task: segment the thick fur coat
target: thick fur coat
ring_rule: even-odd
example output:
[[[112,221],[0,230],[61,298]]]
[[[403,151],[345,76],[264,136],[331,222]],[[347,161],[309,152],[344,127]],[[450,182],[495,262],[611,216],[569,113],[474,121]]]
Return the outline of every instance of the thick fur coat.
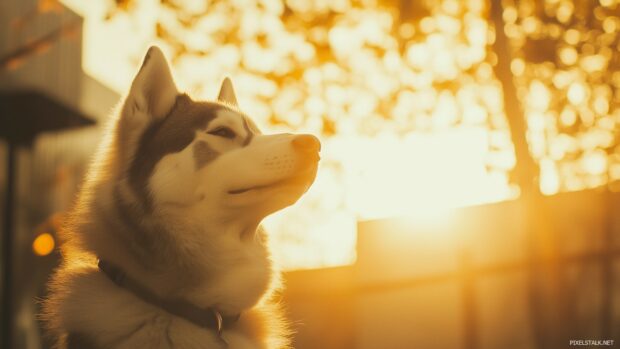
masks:
[[[223,348],[222,339],[233,349],[272,349],[289,347],[289,329],[274,296],[279,286],[278,274],[272,269],[267,236],[259,224],[264,217],[293,203],[309,188],[316,174],[320,144],[314,136],[285,134],[263,135],[249,118],[238,110],[236,98],[230,80],[224,80],[217,102],[198,102],[178,92],[163,54],[157,47],[151,47],[93,162],[75,205],[63,230],[62,263],[49,282],[50,294],[44,305],[44,316],[50,335],[57,339],[57,348]],[[163,299],[182,300],[200,308],[215,308],[224,316],[241,314],[237,321],[222,329],[221,340],[213,329],[201,327],[149,303],[115,283],[97,268],[97,259],[109,261],[146,289]]]

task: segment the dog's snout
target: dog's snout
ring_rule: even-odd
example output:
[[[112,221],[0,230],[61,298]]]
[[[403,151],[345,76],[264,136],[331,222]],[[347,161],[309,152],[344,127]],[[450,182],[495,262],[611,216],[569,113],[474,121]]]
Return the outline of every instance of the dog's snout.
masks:
[[[292,141],[294,148],[301,151],[310,152],[318,152],[321,148],[321,144],[317,137],[312,135],[308,135],[304,134],[305,135],[299,135],[295,137]]]

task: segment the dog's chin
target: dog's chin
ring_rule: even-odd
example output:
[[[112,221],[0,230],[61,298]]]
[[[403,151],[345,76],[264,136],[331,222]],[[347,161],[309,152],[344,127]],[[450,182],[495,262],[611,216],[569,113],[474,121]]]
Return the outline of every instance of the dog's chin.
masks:
[[[305,192],[313,182],[316,175],[317,166],[313,165],[290,176],[267,183],[253,185],[246,187],[227,190],[228,195],[237,197],[265,192],[274,191],[302,188]]]
[[[313,165],[288,177],[268,183],[254,185],[248,187],[232,189],[227,191],[227,199],[232,205],[251,206],[255,207],[257,213],[260,212],[265,215],[272,213],[285,207],[293,204],[307,191],[314,181],[317,171],[317,165]]]

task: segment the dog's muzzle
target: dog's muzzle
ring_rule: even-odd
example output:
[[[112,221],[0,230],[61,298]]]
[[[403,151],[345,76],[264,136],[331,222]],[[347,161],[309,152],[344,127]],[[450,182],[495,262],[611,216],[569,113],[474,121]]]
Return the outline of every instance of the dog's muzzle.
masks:
[[[294,172],[284,177],[271,182],[229,190],[228,194],[242,194],[254,190],[259,190],[289,184],[302,184],[308,181],[312,174],[316,172],[317,163],[320,159],[319,152],[321,149],[321,144],[318,138],[312,135],[306,134],[294,136],[290,141],[297,160],[299,164]]]

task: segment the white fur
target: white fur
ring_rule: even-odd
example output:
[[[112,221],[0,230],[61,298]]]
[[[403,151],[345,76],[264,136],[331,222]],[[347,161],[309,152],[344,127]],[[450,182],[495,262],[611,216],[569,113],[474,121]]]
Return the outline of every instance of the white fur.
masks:
[[[294,135],[254,135],[250,144],[246,142],[248,122],[236,109],[237,102],[230,79],[224,80],[218,99],[230,109],[219,111],[206,130],[197,131],[191,143],[183,149],[163,156],[156,164],[147,182],[147,189],[152,201],[151,211],[136,219],[139,227],[156,227],[161,230],[146,230],[149,235],[132,230],[131,225],[120,225],[119,201],[132,203],[141,200],[125,174],[136,155],[141,136],[152,123],[160,121],[172,110],[178,93],[163,54],[156,48],[150,48],[147,59],[136,77],[120,111],[120,116],[92,166],[66,230],[69,237],[63,248],[63,263],[50,282],[51,294],[44,307],[51,333],[62,339],[73,334],[83,335],[102,348],[222,348],[212,329],[204,329],[145,302],[135,295],[113,283],[96,268],[96,257],[111,261],[143,286],[163,298],[184,300],[202,308],[215,307],[226,316],[241,313],[240,321],[223,330],[223,337],[233,349],[272,349],[288,347],[288,328],[273,297],[280,282],[271,265],[266,234],[258,225],[265,216],[294,203],[309,187],[316,172],[316,163],[301,160],[293,145]],[[220,154],[203,167],[196,166],[195,145],[202,141]],[[214,135],[213,131],[225,126],[237,133],[235,140]],[[163,236],[153,233],[162,230],[173,234]]]

